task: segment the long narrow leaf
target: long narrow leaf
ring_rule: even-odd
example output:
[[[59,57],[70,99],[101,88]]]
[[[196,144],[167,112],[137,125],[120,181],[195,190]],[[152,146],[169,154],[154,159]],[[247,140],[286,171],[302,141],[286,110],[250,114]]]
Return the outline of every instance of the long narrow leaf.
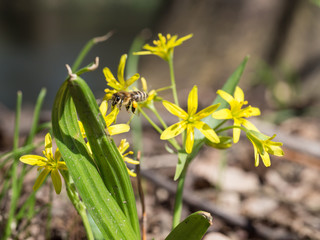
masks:
[[[136,204],[132,187],[128,173],[124,162],[112,138],[106,132],[106,127],[105,122],[101,114],[93,94],[89,87],[84,80],[78,77],[69,81],[70,91],[76,107],[78,115],[85,129],[88,140],[96,163],[102,178],[106,186],[113,196],[124,213],[131,222],[132,227],[137,234],[138,238],[140,238],[139,220],[137,215]]]
[[[54,104],[52,114],[52,122],[53,132],[58,146],[60,150],[61,154],[67,165],[68,170],[74,181],[76,187],[90,214],[93,218],[105,239],[137,239],[136,235],[131,226],[129,221],[123,213],[109,191],[107,190],[91,157],[87,151],[86,145],[83,139],[78,125],[78,121],[75,107],[67,87],[68,83],[66,81],[61,87],[57,94]]]

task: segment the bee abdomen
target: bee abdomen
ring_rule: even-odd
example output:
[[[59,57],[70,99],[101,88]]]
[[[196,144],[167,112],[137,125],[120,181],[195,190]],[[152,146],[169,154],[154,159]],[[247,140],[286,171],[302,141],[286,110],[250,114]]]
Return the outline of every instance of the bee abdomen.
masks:
[[[140,91],[133,91],[132,93],[132,97],[136,102],[140,102],[144,101],[148,98],[148,94],[146,92]]]

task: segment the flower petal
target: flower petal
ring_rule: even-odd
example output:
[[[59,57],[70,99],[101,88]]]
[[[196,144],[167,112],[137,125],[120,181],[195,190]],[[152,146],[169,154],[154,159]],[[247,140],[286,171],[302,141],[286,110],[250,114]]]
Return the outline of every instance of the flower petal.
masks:
[[[65,162],[61,161],[59,161],[58,164],[57,168],[61,170],[68,170],[68,169]]]
[[[259,130],[254,126],[256,125],[254,125],[249,121],[245,119],[241,119],[241,124],[249,130],[253,130],[259,132]]]
[[[103,72],[107,82],[108,84],[110,81],[111,80],[116,80],[114,76],[109,68],[105,67],[103,70]]]
[[[198,121],[194,123],[193,122],[193,126],[197,128],[208,140],[215,143],[219,143],[220,141],[220,139],[214,130],[207,124],[203,122],[199,121]]]
[[[122,133],[131,131],[130,130],[130,126],[127,124],[116,124],[108,127],[108,132],[109,130],[110,135],[116,135]]]
[[[50,170],[48,168],[44,168],[42,172],[41,170],[41,172],[37,178],[35,183],[33,187],[34,192],[35,191],[41,186],[45,179],[48,174],[49,174]]]
[[[191,153],[193,148],[194,142],[194,127],[192,125],[188,124],[187,127],[187,133],[185,147],[186,152],[189,154]]]
[[[124,73],[125,66],[127,57],[127,54],[123,54],[121,57],[118,68],[118,70],[117,74],[118,80],[121,85],[121,86],[125,86]]]
[[[198,105],[198,89],[196,85],[195,85],[190,92],[188,98],[188,115],[190,116],[194,115],[197,111]]]
[[[81,121],[78,120],[78,124],[80,129],[81,135],[82,133],[82,138],[86,138],[86,134],[84,128],[84,127]]]
[[[187,121],[181,121],[177,123],[170,126],[162,132],[161,136],[160,137],[161,140],[164,140],[172,138],[178,135],[182,132],[187,128]]]
[[[54,187],[56,193],[59,194],[60,194],[62,186],[61,176],[60,175],[57,169],[53,170],[51,173],[51,177]]]
[[[232,117],[233,117],[231,112],[230,109],[226,109],[226,108],[213,113],[212,116],[213,118],[218,119],[232,119]]]
[[[165,100],[162,102],[165,108],[172,114],[179,117],[180,118],[184,119],[185,121],[188,117],[188,114],[182,109],[178,106],[168,101]]]
[[[244,100],[244,94],[243,90],[239,87],[237,86],[235,90],[234,97],[235,100],[239,102],[243,102]]]
[[[137,72],[136,74],[135,74],[129,78],[126,82],[126,87],[129,87],[130,86],[141,77],[140,76]]]
[[[135,173],[127,168],[128,174],[133,177],[136,177],[137,176],[136,173]]]
[[[23,155],[25,156],[21,156],[19,160],[24,163],[31,165],[44,166],[46,166],[48,161],[45,157],[40,156],[36,155]]]
[[[222,90],[218,90],[217,93],[218,94],[226,101],[230,104],[230,101],[231,103],[234,99],[230,94]]]
[[[269,167],[271,164],[270,157],[268,153],[266,151],[264,154],[260,154],[263,162],[266,167]]]
[[[108,103],[105,99],[104,101],[102,101],[99,107],[99,109],[103,117],[107,115],[106,114],[108,109]]]
[[[220,103],[217,104],[213,105],[212,105],[200,111],[194,115],[194,119],[196,120],[200,120],[208,116],[214,112],[220,105]]]
[[[47,158],[51,158],[53,157],[52,148],[52,139],[50,133],[47,133],[45,137],[45,154]]]
[[[233,142],[236,143],[238,142],[240,138],[241,130],[240,128],[233,128]],[[241,125],[241,123],[237,120],[239,119],[234,119],[234,126],[240,127]]]

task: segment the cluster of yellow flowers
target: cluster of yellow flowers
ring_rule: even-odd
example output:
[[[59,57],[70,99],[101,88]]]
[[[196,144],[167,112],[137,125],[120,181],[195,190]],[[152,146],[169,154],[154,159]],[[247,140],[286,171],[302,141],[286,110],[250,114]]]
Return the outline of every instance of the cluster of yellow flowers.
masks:
[[[230,109],[223,109],[217,110],[220,104],[212,105],[198,112],[198,89],[196,85],[193,87],[188,96],[188,101],[187,112],[182,109],[178,105],[162,99],[158,97],[157,90],[148,91],[146,80],[141,78],[143,90],[148,92],[148,97],[145,102],[140,103],[140,108],[152,106],[155,100],[162,100],[163,106],[172,114],[179,117],[180,121],[168,127],[162,131],[160,138],[166,140],[174,138],[185,131],[185,139],[184,148],[186,153],[192,153],[194,142],[194,128],[198,129],[212,144],[208,144],[212,146],[219,143],[223,136],[218,136],[214,129],[202,120],[211,115],[214,119],[233,120],[233,142],[236,143],[239,141],[241,130],[245,131],[247,137],[252,143],[254,148],[255,166],[259,165],[259,156],[267,167],[271,165],[269,153],[278,156],[282,156],[283,152],[281,148],[282,143],[271,141],[275,136],[270,137],[261,133],[247,118],[260,115],[260,111],[258,108],[249,106],[242,108],[249,103],[244,98],[244,93],[240,87],[236,87],[235,91],[233,96],[221,89],[216,92],[230,105]],[[118,81],[114,76],[108,67],[103,70],[108,86],[114,89],[105,89],[106,94],[100,106],[100,111],[105,120],[108,132],[112,135],[128,132],[131,127],[127,124],[114,124],[119,111],[116,107],[107,115],[108,102],[115,93],[122,91],[128,91],[130,86],[137,81],[141,76],[137,73],[125,81],[124,72],[127,56],[125,53],[120,60],[117,75]],[[32,165],[38,165],[38,170],[42,170],[33,188],[37,189],[42,183],[47,175],[51,172],[51,176],[56,192],[60,194],[61,188],[61,179],[58,170],[67,170],[66,166],[62,159],[58,148],[55,155],[52,154],[52,140],[49,132],[45,138],[45,150],[43,153],[45,157],[34,155],[26,155],[21,157],[19,161]],[[154,47],[147,44],[144,47],[145,51],[134,53],[137,55],[145,55],[152,54],[160,57],[168,62],[173,56],[174,48],[193,36],[191,34],[179,39],[175,36],[158,34],[159,40],[154,41]],[[129,143],[123,138],[118,148],[125,162],[133,164],[139,164],[139,162],[127,157],[128,154],[133,154],[132,150],[125,154],[125,152],[129,147]],[[81,122],[79,120],[79,125],[83,138],[87,138]],[[136,174],[128,169],[128,173],[132,176]],[[89,152],[92,154],[89,144],[87,144]]]

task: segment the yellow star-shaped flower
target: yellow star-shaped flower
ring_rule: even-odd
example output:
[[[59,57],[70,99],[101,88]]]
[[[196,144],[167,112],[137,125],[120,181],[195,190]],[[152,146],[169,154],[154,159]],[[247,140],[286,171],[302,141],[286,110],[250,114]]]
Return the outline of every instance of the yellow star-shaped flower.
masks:
[[[125,140],[127,139],[122,139],[118,147],[118,149],[124,161],[128,163],[136,165],[139,164],[139,161],[134,160],[128,157],[126,156],[128,155],[132,155],[133,153],[134,152],[130,151],[126,153],[125,153],[128,148],[129,148],[129,143]],[[135,173],[127,168],[128,174],[133,177],[136,177],[136,173]]]
[[[198,103],[198,90],[196,85],[190,92],[188,98],[188,112],[186,112],[178,106],[172,103],[167,101],[163,101],[164,107],[172,114],[177,116],[183,120],[170,126],[161,133],[160,139],[164,140],[172,138],[187,130],[186,137],[185,149],[187,153],[191,153],[193,148],[194,140],[194,128],[197,128],[206,138],[212,142],[218,143],[220,142],[219,138],[213,129],[210,128],[210,126],[200,120],[208,116],[214,112],[219,106],[219,104],[212,105],[204,109],[197,113]]]
[[[179,37],[176,35],[171,36],[170,34],[167,34],[166,37],[160,33],[158,34],[159,40],[154,40],[153,43],[156,46],[150,46],[149,44],[145,44],[143,47],[146,51],[135,52],[134,54],[137,55],[152,55],[150,54],[156,55],[160,57],[166,61],[169,61],[173,56],[174,48],[180,45],[185,41],[189,39],[194,35],[190,34],[181,38],[177,39]]]
[[[104,99],[108,100],[112,98],[112,96],[115,92],[122,91],[127,91],[129,86],[131,86],[135,81],[139,79],[140,75],[137,73],[133,75],[133,76],[126,80],[124,78],[124,71],[127,57],[126,53],[121,56],[120,62],[118,68],[117,76],[118,78],[118,82],[116,79],[109,68],[105,67],[103,70],[108,86],[112,87],[114,89],[105,89],[106,95]]]
[[[245,119],[252,116],[257,116],[261,114],[259,108],[249,106],[242,109],[242,106],[248,104],[248,102],[244,100],[244,94],[241,88],[237,86],[233,97],[228,93],[222,90],[218,90],[217,92],[223,99],[229,103],[231,109],[222,109],[212,114],[212,117],[216,119],[234,119],[234,126],[240,126],[242,125],[248,129],[258,131],[258,130],[252,123]],[[237,128],[233,128],[233,140],[235,144],[239,141],[241,129]]]
[[[61,155],[59,149],[57,148],[53,156],[52,149],[52,139],[50,133],[47,133],[45,137],[45,149],[42,154],[46,157],[35,155],[27,155],[21,156],[19,160],[24,163],[31,165],[35,165],[38,166],[38,171],[42,170],[37,179],[33,187],[33,190],[36,191],[41,185],[44,181],[47,175],[51,172],[51,177],[54,187],[56,193],[58,194],[61,192],[62,184],[61,177],[58,170],[67,170],[67,167],[64,161],[60,161]]]
[[[270,141],[275,138],[275,134],[271,137],[268,136],[256,131],[250,130],[248,130],[246,135],[248,139],[252,142],[254,148],[255,162],[255,166],[259,166],[259,155],[260,155],[265,166],[268,167],[272,164],[271,163],[269,154],[271,154],[277,156],[282,156],[285,154],[284,153],[280,146],[284,145],[280,142],[276,142]]]

